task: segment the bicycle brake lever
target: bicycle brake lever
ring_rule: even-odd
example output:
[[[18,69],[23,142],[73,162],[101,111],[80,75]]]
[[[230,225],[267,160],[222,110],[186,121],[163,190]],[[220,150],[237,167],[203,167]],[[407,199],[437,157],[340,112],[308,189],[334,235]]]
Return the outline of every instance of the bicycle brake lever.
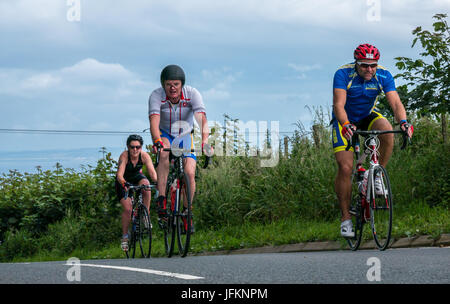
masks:
[[[407,136],[406,132],[405,132],[401,135],[403,135],[403,140],[401,148],[401,150],[404,150],[406,147],[408,143],[408,141],[410,145],[410,140],[412,140],[408,137]]]
[[[352,138],[348,140],[348,143],[346,148],[345,151],[349,151],[352,146]]]
[[[203,169],[206,169],[208,166],[210,162],[211,157],[206,156],[205,163],[203,167]]]

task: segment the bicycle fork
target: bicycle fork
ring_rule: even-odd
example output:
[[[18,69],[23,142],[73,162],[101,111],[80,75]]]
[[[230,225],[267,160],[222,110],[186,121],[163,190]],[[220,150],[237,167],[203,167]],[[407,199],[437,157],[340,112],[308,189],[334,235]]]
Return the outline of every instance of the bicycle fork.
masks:
[[[176,178],[171,185],[170,193],[171,197],[171,209],[173,213],[175,216],[178,215],[180,200],[180,182],[178,178]]]

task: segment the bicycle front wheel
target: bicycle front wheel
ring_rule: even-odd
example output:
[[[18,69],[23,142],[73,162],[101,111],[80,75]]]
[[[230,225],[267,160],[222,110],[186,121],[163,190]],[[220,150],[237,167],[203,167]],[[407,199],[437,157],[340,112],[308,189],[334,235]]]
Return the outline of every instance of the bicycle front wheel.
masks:
[[[164,235],[164,243],[166,255],[169,257],[172,257],[175,245],[176,231],[176,218],[174,215],[175,205],[176,207],[178,203],[178,199],[177,192],[175,188],[171,187],[171,183],[168,182],[166,188],[166,196],[167,218],[163,220],[162,219],[162,223]]]
[[[184,176],[181,187],[182,190],[179,198],[183,197],[184,199],[179,201],[184,202],[180,206],[179,210],[184,209],[181,213],[179,213],[176,220],[177,236],[179,252],[181,257],[185,257],[189,250],[190,240],[192,229],[192,210],[191,193],[191,189],[190,182],[188,177],[185,173]]]
[[[137,237],[137,233],[136,229],[137,227],[136,220],[134,221],[132,220],[131,224],[132,224],[130,236],[129,241],[129,247],[127,253],[126,251],[127,257],[127,258],[132,257],[130,258],[135,258],[136,247]]]
[[[152,227],[150,217],[146,207],[144,205],[140,205],[139,210],[138,230],[137,234],[139,238],[139,242],[141,253],[142,258],[149,258],[151,254],[152,240]]]
[[[390,182],[386,169],[380,165],[374,168],[373,173],[370,179],[370,185],[368,188],[368,193],[367,197],[369,198],[368,202],[370,211],[370,222],[372,227],[372,231],[375,242],[379,250],[385,250],[389,245],[391,237],[393,212],[393,207],[392,194]]]

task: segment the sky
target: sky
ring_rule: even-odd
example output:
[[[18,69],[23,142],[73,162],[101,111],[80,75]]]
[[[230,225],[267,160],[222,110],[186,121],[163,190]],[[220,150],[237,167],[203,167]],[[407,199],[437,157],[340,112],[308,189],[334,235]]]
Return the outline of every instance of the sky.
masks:
[[[127,133],[138,133],[149,127],[148,116],[148,98],[152,91],[160,86],[159,78],[162,68],[169,64],[178,64],[185,70],[187,84],[198,89],[203,97],[209,121],[223,124],[224,114],[244,122],[278,122],[281,136],[292,134],[298,122],[309,128],[314,118],[313,110],[322,107],[325,112],[331,110],[333,74],[339,66],[353,61],[353,50],[361,43],[372,43],[381,51],[380,63],[394,75],[399,72],[395,67],[395,56],[419,57],[419,47],[411,48],[413,29],[418,26],[431,29],[433,14],[450,12],[450,0],[284,0],[230,0],[226,1],[184,0],[163,1],[143,0],[114,1],[104,0],[0,0],[0,129],[119,131],[125,133],[113,135],[63,135],[0,132],[0,168],[15,167],[14,162],[37,151],[81,151],[88,148],[97,151],[101,147],[116,151],[124,148]],[[148,131],[144,136],[147,145],[151,140]],[[38,159],[26,166],[40,165]]]

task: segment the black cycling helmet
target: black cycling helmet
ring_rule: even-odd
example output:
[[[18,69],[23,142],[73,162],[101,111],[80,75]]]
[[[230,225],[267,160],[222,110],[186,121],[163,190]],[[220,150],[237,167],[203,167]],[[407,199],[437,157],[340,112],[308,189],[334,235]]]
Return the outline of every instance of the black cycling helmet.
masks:
[[[181,80],[182,84],[183,87],[185,83],[185,74],[182,68],[176,65],[168,65],[162,70],[160,78],[162,87],[164,87],[164,81],[169,80]]]
[[[129,136],[127,140],[127,146],[129,146],[132,140],[133,141],[139,141],[142,147],[143,143],[143,139],[140,135],[134,134],[133,134]]]

